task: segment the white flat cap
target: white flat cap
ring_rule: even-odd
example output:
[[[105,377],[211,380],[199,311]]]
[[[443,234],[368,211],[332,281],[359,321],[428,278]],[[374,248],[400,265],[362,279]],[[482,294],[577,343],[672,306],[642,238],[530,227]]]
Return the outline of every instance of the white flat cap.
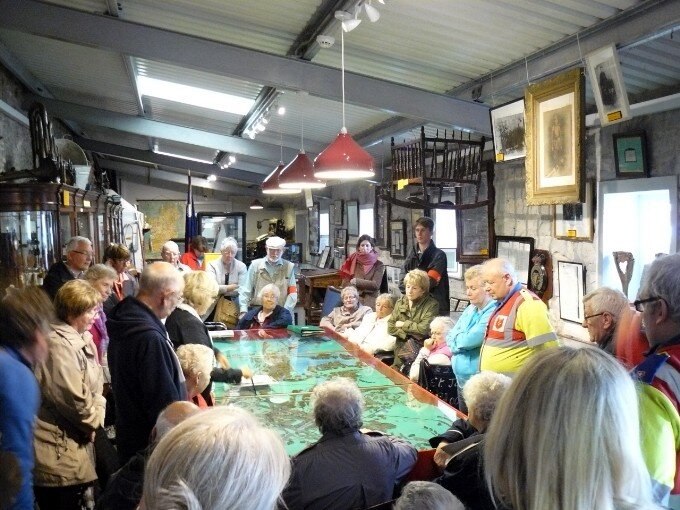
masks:
[[[285,240],[277,236],[272,236],[274,237],[269,237],[266,241],[266,247],[274,249],[285,248],[286,244]]]

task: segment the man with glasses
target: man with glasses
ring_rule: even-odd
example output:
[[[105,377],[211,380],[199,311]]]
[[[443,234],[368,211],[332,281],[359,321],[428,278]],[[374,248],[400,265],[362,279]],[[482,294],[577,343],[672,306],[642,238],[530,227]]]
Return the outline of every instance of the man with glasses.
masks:
[[[171,264],[179,271],[184,272],[188,272],[192,270],[189,266],[180,262],[180,253],[179,246],[173,241],[169,240],[162,245],[161,252],[161,256],[162,260]]]
[[[141,275],[138,296],[128,296],[115,306],[107,318],[106,324],[110,340],[108,351],[108,358],[112,387],[116,404],[116,425],[119,460],[123,464],[138,451],[147,447],[150,433],[161,410],[174,401],[186,400],[186,389],[183,374],[163,322],[181,301],[184,288],[184,279],[174,266],[165,262],[156,262],[146,266]]]
[[[643,325],[651,348],[643,362],[635,368],[634,373],[642,383],[639,402],[643,454],[652,479],[654,492],[659,498],[658,502],[673,509],[680,509],[680,253],[657,258],[651,265],[639,293],[640,298],[634,304],[636,309],[641,312]]]
[[[66,246],[66,261],[61,261],[52,265],[49,269],[43,283],[43,288],[53,300],[58,290],[68,281],[82,278],[85,272],[91,264],[94,256],[92,244],[90,240],[81,236],[75,236],[70,238]]]
[[[602,287],[588,293],[583,297],[584,315],[582,326],[587,329],[591,342],[596,343],[602,350],[616,357],[616,348],[614,338],[614,334],[622,316],[629,312],[629,303],[627,298],[621,291],[607,287]]]

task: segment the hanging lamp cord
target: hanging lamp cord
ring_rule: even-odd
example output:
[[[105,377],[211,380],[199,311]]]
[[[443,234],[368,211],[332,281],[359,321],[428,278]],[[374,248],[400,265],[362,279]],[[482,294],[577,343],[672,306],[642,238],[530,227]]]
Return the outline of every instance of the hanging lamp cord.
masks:
[[[341,72],[342,94],[342,126],[344,131],[346,129],[345,112],[345,68],[344,45],[344,31],[345,30],[341,29]]]

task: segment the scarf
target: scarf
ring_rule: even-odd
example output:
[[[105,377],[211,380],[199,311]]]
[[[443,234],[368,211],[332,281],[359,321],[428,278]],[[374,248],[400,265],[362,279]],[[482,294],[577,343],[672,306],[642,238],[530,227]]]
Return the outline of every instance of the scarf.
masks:
[[[348,257],[339,270],[340,276],[344,279],[350,279],[355,277],[357,262],[361,264],[363,268],[364,275],[368,273],[378,259],[378,254],[376,250],[373,250],[368,253],[361,253],[355,252]]]

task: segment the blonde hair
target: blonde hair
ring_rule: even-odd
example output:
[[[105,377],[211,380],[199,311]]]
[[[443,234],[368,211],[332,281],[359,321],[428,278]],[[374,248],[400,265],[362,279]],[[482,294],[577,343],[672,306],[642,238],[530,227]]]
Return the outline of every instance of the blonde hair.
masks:
[[[99,304],[101,301],[101,294],[88,282],[84,280],[70,280],[63,285],[58,291],[54,299],[54,305],[56,316],[61,320],[68,323],[70,320],[78,317]]]
[[[594,508],[605,510],[643,508],[651,502],[649,477],[640,450],[637,396],[632,380],[616,360],[599,349],[559,347],[545,350],[532,356],[504,394],[493,416],[485,437],[484,464],[487,484],[496,497],[514,510],[581,510]]]
[[[84,275],[85,279],[90,282],[95,282],[102,279],[107,278],[113,279],[115,280],[118,276],[117,272],[111,267],[105,264],[100,263],[92,265],[88,268]]]
[[[404,286],[408,285],[415,286],[420,288],[427,293],[429,292],[430,284],[429,277],[425,271],[419,269],[415,269],[410,271],[405,275],[404,280]]]
[[[203,271],[193,271],[184,274],[184,279],[185,285],[183,295],[185,302],[194,308],[199,314],[203,314],[209,307],[218,295],[219,287],[213,276]]]
[[[207,387],[210,381],[210,377],[214,362],[214,353],[212,349],[202,344],[186,344],[178,347],[176,353],[180,363],[181,368],[185,376],[198,376],[197,390],[200,394]]]
[[[273,509],[290,475],[290,463],[280,436],[275,432],[262,426],[251,413],[233,406],[219,406],[199,413],[187,419],[172,429],[159,441],[146,466],[141,506],[147,510],[164,510],[170,508],[194,509],[255,508],[263,510]]]
[[[481,264],[480,264],[469,267],[464,274],[464,279],[466,282],[474,279],[482,277],[482,272],[483,268]]]

